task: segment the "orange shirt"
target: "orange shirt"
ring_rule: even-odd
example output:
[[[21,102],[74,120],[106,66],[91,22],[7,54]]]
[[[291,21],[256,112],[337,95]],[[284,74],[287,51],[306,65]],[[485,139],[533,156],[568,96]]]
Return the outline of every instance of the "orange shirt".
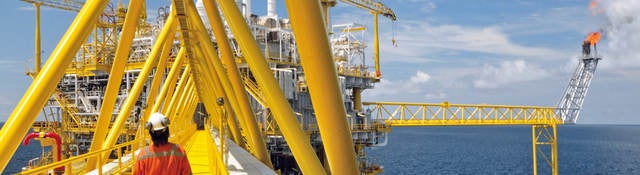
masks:
[[[159,147],[155,147],[151,145],[147,147],[140,151],[134,170],[134,175],[162,175],[167,174],[176,175],[181,174],[179,175],[191,174],[191,170],[189,162],[186,153],[183,148],[179,146],[172,143],[168,143]]]

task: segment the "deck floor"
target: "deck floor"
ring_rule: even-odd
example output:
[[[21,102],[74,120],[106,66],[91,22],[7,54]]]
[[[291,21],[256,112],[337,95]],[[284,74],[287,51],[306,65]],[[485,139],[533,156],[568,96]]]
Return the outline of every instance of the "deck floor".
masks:
[[[185,142],[184,148],[187,153],[187,156],[189,160],[193,174],[210,174],[208,155],[207,152],[211,149],[207,145],[207,139],[211,139],[210,134],[206,131],[196,131],[186,143]]]

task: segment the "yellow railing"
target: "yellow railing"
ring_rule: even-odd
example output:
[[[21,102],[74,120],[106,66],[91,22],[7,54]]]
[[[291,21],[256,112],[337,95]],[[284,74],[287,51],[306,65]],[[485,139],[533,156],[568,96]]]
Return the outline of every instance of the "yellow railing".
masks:
[[[99,162],[103,159],[98,158],[104,154],[108,154],[112,151],[115,151],[117,154],[117,159],[118,167],[115,171],[111,172],[112,174],[121,173],[131,167],[135,161],[136,156],[132,156],[132,160],[124,163],[122,159],[123,155],[121,150],[124,148],[129,151],[124,154],[130,154],[134,151],[131,150],[137,150],[137,147],[140,142],[135,140],[116,145],[112,147],[93,152],[88,153],[53,163],[21,172],[20,174],[46,174],[47,172],[54,171],[54,169],[63,166],[65,167],[65,174],[73,174],[78,173],[73,171],[72,163],[77,162],[85,162],[89,158],[97,158],[98,164],[103,165],[102,164],[106,162]],[[97,167],[98,174],[104,173],[102,167],[102,166]]]
[[[244,78],[244,86],[246,91],[250,93],[253,98],[257,100],[256,101],[262,105],[262,106],[267,107],[262,91],[261,91],[256,83],[248,78]]]
[[[415,103],[393,102],[364,102],[363,105],[367,106],[371,106],[373,119],[382,121],[392,126],[448,126],[471,125],[549,125],[564,124],[560,117],[556,115],[554,107],[524,106],[462,104],[449,104],[448,102],[438,103]]]

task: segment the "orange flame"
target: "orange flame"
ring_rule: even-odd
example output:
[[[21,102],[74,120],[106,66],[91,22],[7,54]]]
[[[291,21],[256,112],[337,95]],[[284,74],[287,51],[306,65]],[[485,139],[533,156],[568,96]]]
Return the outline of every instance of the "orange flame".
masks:
[[[587,37],[585,40],[585,44],[587,42],[591,44],[589,45],[594,45],[598,43],[600,39],[600,32],[591,32]]]

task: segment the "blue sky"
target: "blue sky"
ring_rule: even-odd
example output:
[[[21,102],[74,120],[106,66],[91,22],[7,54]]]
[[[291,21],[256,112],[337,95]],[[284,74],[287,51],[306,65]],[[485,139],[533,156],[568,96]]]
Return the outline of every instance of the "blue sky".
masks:
[[[640,117],[632,110],[639,105],[640,93],[637,89],[640,85],[640,54],[632,53],[640,48],[640,23],[637,19],[640,2],[631,0],[604,1],[598,4],[595,15],[589,8],[589,0],[516,0],[512,1],[494,0],[472,1],[428,0],[388,0],[382,2],[393,9],[399,18],[395,24],[381,17],[381,53],[383,81],[376,85],[376,89],[365,91],[364,101],[389,101],[475,103],[555,106],[561,96],[580,55],[580,45],[587,33],[603,29],[606,33],[598,47],[603,58],[584,104],[579,123],[602,124],[640,124]],[[26,66],[33,66],[33,52],[34,12],[30,5],[17,1],[3,1],[0,10],[3,27],[0,34],[4,41],[0,45],[3,53],[0,57],[0,81],[5,83],[0,88],[0,121],[5,121],[31,82],[24,72]],[[42,12],[43,59],[47,57],[73,18],[74,13],[44,8]],[[371,15],[359,9],[340,3],[331,10],[333,24],[356,22],[372,28],[373,20]],[[266,13],[265,1],[253,1],[252,12],[262,15]],[[278,1],[278,12],[280,16],[287,17],[283,1]],[[369,29],[367,39],[371,43],[373,31]],[[372,55],[371,46],[366,53],[369,60]],[[392,37],[397,40],[397,48],[391,44]],[[161,4],[155,1],[148,7],[156,7]],[[149,14],[154,15],[156,10],[148,10]]]

